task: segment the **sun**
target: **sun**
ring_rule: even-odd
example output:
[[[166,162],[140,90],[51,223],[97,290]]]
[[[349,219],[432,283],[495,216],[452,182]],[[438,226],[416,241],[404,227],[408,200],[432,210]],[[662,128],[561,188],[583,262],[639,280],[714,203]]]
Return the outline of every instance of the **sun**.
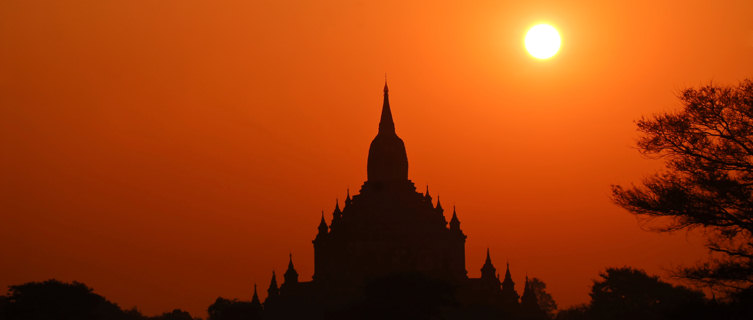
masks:
[[[559,33],[553,26],[546,24],[538,24],[529,29],[525,37],[525,46],[528,52],[534,57],[538,59],[548,59],[555,55],[559,50],[561,43],[561,39]]]

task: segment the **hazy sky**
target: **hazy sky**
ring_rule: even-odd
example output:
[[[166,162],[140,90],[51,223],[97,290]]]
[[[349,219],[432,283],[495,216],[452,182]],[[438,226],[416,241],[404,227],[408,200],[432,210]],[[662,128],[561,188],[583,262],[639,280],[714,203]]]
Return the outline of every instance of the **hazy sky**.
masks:
[[[422,191],[428,183],[435,199],[439,195],[445,208],[456,205],[465,234],[468,276],[478,277],[487,246],[499,271],[508,259],[520,293],[525,274],[543,279],[561,307],[586,302],[591,282],[605,266],[635,266],[663,276],[676,265],[692,263],[707,254],[698,237],[683,232],[666,236],[644,231],[634,217],[609,202],[609,184],[629,184],[661,169],[661,161],[642,158],[635,148],[635,119],[677,108],[680,89],[710,83],[733,84],[753,74],[753,1],[290,1],[207,1],[185,0],[141,1],[54,1],[4,0],[0,10],[0,286],[52,278],[81,281],[125,308],[136,306],[148,315],[181,308],[201,317],[216,297],[250,299],[254,282],[266,290],[273,269],[283,273],[290,251],[303,281],[313,274],[313,239],[322,209],[330,217],[336,198],[343,199],[347,188],[356,194],[365,178],[368,147],[377,130],[385,71],[389,79],[391,103],[398,134],[405,142],[410,163],[409,176]],[[562,50],[550,61],[535,60],[524,51],[524,32],[537,22],[549,22],[562,33]]]

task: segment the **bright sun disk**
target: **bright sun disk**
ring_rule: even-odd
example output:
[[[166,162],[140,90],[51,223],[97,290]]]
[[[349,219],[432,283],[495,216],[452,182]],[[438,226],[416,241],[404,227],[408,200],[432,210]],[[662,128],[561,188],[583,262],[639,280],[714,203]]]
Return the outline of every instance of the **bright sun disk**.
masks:
[[[559,50],[561,43],[561,39],[557,30],[549,24],[540,24],[532,27],[527,33],[525,39],[525,46],[528,52],[534,57],[540,59],[547,59],[555,55]]]

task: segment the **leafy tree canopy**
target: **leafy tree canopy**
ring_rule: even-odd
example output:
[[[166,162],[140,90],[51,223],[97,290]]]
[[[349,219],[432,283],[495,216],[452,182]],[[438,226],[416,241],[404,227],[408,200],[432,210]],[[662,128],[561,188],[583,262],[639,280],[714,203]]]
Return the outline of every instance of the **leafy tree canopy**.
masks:
[[[707,247],[718,255],[695,266],[680,270],[681,276],[711,285],[722,286],[738,291],[753,286],[753,81],[746,80],[732,87],[711,85],[684,90],[679,97],[683,106],[681,110],[657,115],[639,120],[636,125],[642,135],[637,145],[643,154],[666,160],[666,171],[649,177],[639,186],[611,186],[614,203],[641,217],[658,218],[663,223],[654,229],[661,232],[685,229],[702,228],[707,238]]]

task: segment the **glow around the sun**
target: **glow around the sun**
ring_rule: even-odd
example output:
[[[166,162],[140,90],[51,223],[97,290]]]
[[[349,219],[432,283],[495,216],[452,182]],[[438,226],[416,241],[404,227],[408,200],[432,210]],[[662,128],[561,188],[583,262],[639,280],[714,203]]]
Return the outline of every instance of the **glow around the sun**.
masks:
[[[529,29],[525,38],[525,46],[528,52],[534,57],[540,59],[548,59],[555,55],[559,50],[561,43],[561,39],[559,33],[553,26],[546,24],[538,24]]]

